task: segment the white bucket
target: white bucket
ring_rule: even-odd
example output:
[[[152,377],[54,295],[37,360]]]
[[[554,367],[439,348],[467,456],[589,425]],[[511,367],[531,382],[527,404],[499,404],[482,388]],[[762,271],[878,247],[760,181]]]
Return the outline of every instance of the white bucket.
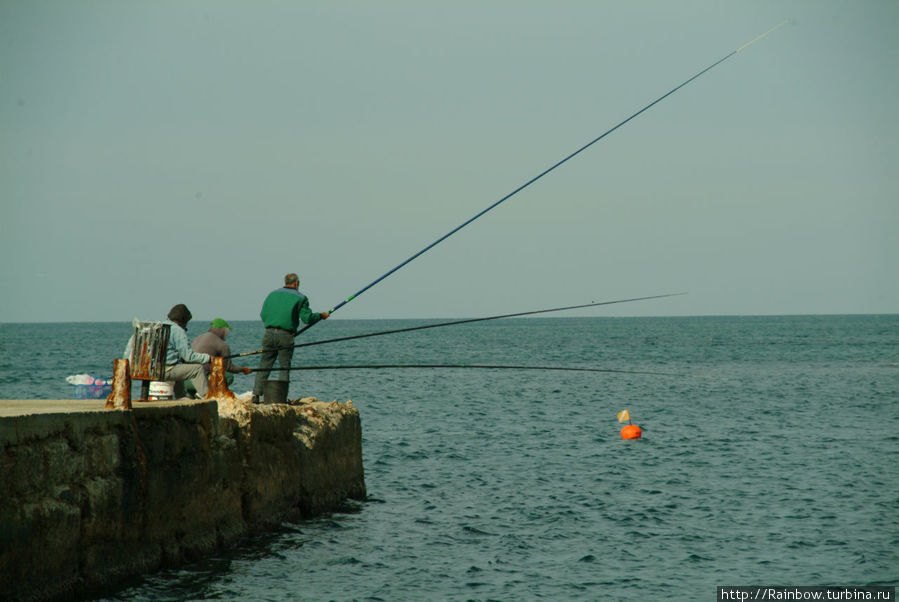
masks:
[[[174,393],[174,381],[151,381],[149,388],[149,400],[169,400],[173,399]]]

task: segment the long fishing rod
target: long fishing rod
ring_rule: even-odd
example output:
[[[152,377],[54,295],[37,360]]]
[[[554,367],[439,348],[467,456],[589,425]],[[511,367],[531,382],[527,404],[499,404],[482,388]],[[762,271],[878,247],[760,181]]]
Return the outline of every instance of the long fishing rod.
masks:
[[[333,343],[384,335],[401,333],[484,321],[562,311],[606,305],[683,295],[687,293],[672,293],[652,296],[592,303],[563,307],[514,313],[430,324],[349,336],[303,343],[271,349],[271,351]],[[228,356],[225,358],[243,357],[262,353],[266,350],[257,350]]]
[[[507,194],[491,205],[427,246],[333,307],[328,313],[333,313],[429,250],[510,198],[604,138],[610,134],[715,67],[756,42],[788,23],[789,19],[785,21],[756,37],[710,65],[671,90],[645,106],[608,130]],[[297,332],[298,336],[317,322],[305,326]]]
[[[716,380],[712,377],[663,372],[577,367],[551,366],[517,365],[463,364],[365,364],[363,365],[329,365],[307,366],[292,366],[285,369],[294,371],[329,370],[356,370],[379,369],[472,369],[562,371],[611,373],[618,374],[668,376],[675,377],[689,377]],[[253,373],[262,369],[252,369]]]

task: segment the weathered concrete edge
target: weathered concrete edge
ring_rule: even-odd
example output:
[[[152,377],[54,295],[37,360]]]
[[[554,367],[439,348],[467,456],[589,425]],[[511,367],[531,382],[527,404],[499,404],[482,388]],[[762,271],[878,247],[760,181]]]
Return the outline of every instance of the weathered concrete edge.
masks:
[[[97,587],[108,587],[126,578],[205,556],[227,546],[248,533],[334,508],[346,498],[365,499],[361,443],[361,420],[352,403],[254,406],[236,401],[212,401],[140,405],[129,411],[115,410],[0,417],[0,545],[0,594],[11,600],[42,600],[94,591]]]

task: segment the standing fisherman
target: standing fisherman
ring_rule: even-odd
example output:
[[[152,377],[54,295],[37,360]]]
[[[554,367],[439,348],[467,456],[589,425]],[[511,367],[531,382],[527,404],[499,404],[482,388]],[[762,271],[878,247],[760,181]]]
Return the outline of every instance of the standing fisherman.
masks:
[[[264,384],[277,358],[281,371],[281,381],[289,382],[289,369],[294,350],[293,343],[300,321],[310,326],[321,320],[328,318],[329,312],[313,313],[310,308],[308,298],[298,291],[299,281],[297,274],[291,273],[284,277],[285,286],[273,291],[265,298],[260,314],[265,327],[262,343],[263,350],[253,389],[252,403],[259,403],[264,391]]]

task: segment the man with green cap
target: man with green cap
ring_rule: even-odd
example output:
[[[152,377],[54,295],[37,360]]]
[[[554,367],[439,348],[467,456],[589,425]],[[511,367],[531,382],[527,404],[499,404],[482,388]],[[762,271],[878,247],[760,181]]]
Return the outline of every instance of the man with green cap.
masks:
[[[226,357],[231,355],[230,347],[226,340],[227,335],[232,329],[228,323],[222,318],[216,318],[212,321],[208,331],[196,337],[190,346],[195,352],[207,354],[211,357],[225,357],[223,363],[226,374],[226,379],[229,386],[233,381],[233,374],[240,373],[248,376],[252,370],[246,366],[239,366],[234,364]],[[208,363],[204,365],[204,371],[208,377],[212,365]]]

